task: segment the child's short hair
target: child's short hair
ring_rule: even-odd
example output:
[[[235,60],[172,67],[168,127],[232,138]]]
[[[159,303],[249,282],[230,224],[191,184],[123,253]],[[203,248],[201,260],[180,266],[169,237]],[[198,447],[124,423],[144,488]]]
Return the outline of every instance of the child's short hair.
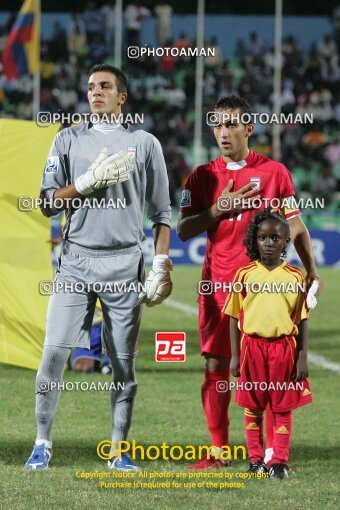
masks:
[[[247,249],[247,255],[252,261],[260,259],[260,255],[257,246],[257,232],[260,224],[267,220],[273,220],[278,222],[285,227],[286,231],[286,236],[289,237],[290,233],[289,229],[289,225],[286,219],[277,213],[271,212],[271,208],[269,207],[256,214],[253,219],[249,224],[246,233],[245,238],[243,243]],[[286,255],[286,249],[283,249],[282,256],[285,257]]]

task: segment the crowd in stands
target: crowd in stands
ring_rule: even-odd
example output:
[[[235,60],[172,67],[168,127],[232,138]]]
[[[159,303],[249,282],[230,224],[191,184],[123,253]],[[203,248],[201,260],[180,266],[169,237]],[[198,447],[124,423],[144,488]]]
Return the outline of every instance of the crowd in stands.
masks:
[[[336,209],[339,203],[336,198],[340,190],[340,134],[337,126],[340,120],[340,81],[339,50],[334,33],[318,39],[317,33],[315,43],[305,52],[292,34],[283,39],[282,108],[283,113],[313,113],[314,124],[288,124],[282,126],[282,160],[291,171],[298,193],[308,193],[312,196],[324,196],[329,207]],[[195,47],[195,41],[189,39],[184,31],[176,40],[171,38],[171,23],[172,7],[162,1],[152,12],[136,1],[124,9],[124,57],[122,67],[129,79],[129,97],[125,112],[144,113],[144,129],[154,134],[162,144],[168,169],[172,203],[178,206],[181,188],[192,168],[195,83],[195,58],[169,56],[126,59],[126,46],[141,44],[140,34],[143,20],[151,16],[157,16],[159,45],[180,48]],[[88,70],[92,65],[104,62],[114,64],[114,41],[115,9],[114,2],[108,2],[100,8],[90,1],[84,12],[73,15],[68,27],[55,23],[53,37],[41,45],[41,111],[88,112],[87,95]],[[273,85],[274,47],[267,44],[258,33],[254,32],[235,42],[233,56],[226,60],[216,37],[206,41],[206,47],[215,48],[215,57],[205,57],[204,82],[204,112],[211,110],[218,98],[227,95],[240,95],[249,101],[255,112],[271,112],[273,107]],[[0,117],[32,119],[32,81],[28,76],[9,83],[0,71]],[[271,126],[257,124],[252,143],[252,148],[271,157]],[[218,150],[211,129],[205,124],[205,115],[202,120],[203,130],[204,160],[217,158]],[[13,20],[9,20],[0,30],[0,54],[3,48]]]

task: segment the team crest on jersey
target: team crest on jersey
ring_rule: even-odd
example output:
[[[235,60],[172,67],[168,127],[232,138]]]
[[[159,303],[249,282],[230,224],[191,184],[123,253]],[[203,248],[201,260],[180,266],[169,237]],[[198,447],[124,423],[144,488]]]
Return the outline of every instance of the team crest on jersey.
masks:
[[[131,154],[133,158],[135,158],[136,152],[136,147],[128,147],[127,150],[128,154]]]
[[[187,189],[184,189],[182,192],[180,207],[190,207],[191,205],[191,191]]]
[[[58,156],[50,156],[49,158],[48,156],[47,162],[45,168],[45,173],[58,173],[59,171],[60,161]]]
[[[250,183],[255,185],[254,188],[255,189],[260,189],[261,179],[260,177],[251,177],[250,179]]]

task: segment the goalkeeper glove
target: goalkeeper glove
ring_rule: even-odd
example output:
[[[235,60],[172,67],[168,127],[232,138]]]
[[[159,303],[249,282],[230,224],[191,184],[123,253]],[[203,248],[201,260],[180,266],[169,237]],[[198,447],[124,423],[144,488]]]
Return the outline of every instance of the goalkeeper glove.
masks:
[[[310,288],[308,292],[306,302],[307,302],[307,306],[310,310],[315,308],[317,304],[317,299],[315,295],[319,289],[320,283],[318,279],[314,279]]]
[[[114,154],[108,157],[107,154],[107,148],[104,147],[86,173],[78,177],[75,181],[75,186],[78,192],[83,195],[87,195],[98,189],[105,188],[117,183],[127,181],[130,177],[130,173],[133,169],[132,159],[134,155],[123,151]]]
[[[145,303],[148,307],[152,307],[161,303],[171,294],[173,285],[170,278],[170,272],[173,268],[173,264],[167,255],[156,255],[153,260],[152,268],[145,283],[145,292],[140,292],[139,297],[138,304]]]

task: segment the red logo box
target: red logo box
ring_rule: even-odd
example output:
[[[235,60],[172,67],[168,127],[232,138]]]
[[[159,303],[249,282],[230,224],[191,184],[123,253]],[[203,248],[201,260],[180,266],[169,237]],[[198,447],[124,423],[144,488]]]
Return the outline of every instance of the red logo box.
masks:
[[[157,332],[155,336],[155,358],[156,362],[185,362],[186,358],[186,333],[182,332]]]

